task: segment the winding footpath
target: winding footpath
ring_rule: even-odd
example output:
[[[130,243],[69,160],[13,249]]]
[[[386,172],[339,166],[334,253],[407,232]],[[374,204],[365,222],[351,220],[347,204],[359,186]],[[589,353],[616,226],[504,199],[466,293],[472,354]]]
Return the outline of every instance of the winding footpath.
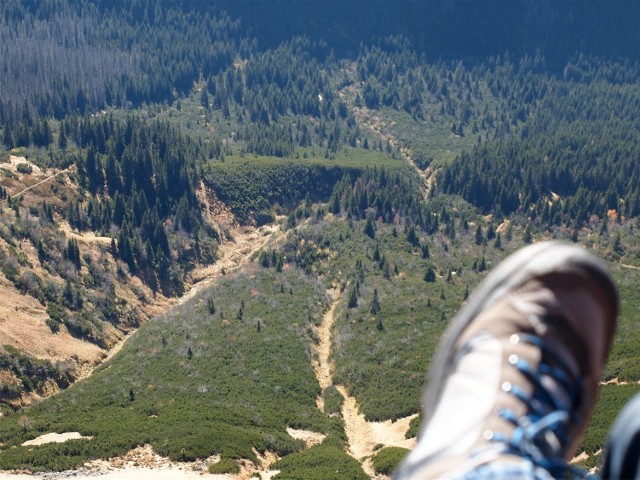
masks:
[[[375,473],[371,459],[374,453],[380,445],[401,447],[411,449],[415,446],[416,438],[406,440],[405,436],[411,422],[418,414],[393,421],[389,420],[384,422],[369,422],[360,411],[357,401],[343,385],[335,385],[337,389],[344,398],[341,414],[345,424],[345,430],[348,441],[348,453],[360,463],[367,476],[374,477]],[[332,333],[335,323],[335,308],[341,300],[335,288],[327,291],[331,304],[323,316],[322,322],[316,330],[319,341],[315,348],[316,358],[312,362],[315,373],[322,390],[333,385],[333,372],[335,367],[331,359],[332,349]],[[322,397],[318,397],[317,402],[319,410],[324,411]]]

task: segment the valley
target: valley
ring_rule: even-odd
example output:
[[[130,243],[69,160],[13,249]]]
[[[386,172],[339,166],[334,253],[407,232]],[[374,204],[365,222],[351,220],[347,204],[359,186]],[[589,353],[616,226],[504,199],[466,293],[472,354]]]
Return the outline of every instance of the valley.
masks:
[[[327,480],[386,480],[415,443],[421,418],[421,391],[438,339],[475,286],[506,256],[529,244],[550,239],[578,243],[604,259],[618,284],[621,302],[618,328],[602,381],[599,400],[574,464],[597,472],[608,427],[627,400],[640,390],[640,295],[640,171],[640,56],[637,27],[640,9],[634,2],[510,2],[350,2],[336,10],[330,1],[113,2],[98,0],[9,1],[0,3],[0,42],[3,46],[0,109],[0,391],[0,479],[117,478]]]

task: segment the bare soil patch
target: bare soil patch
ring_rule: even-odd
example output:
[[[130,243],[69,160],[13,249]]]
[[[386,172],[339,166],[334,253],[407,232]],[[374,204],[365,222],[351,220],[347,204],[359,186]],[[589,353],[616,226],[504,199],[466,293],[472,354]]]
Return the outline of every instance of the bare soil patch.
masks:
[[[26,295],[21,295],[5,277],[0,275],[0,296],[3,300],[0,304],[0,337],[2,345],[11,345],[22,351],[42,359],[54,361],[61,360],[69,361],[73,359],[79,362],[95,363],[100,361],[104,354],[98,346],[76,339],[69,334],[63,325],[55,336],[45,322],[48,316],[44,307],[33,297]]]
[[[348,440],[350,455],[361,462],[366,474],[371,476],[375,474],[370,458],[379,445],[400,447],[409,449],[413,449],[416,444],[416,438],[408,439],[404,438],[411,422],[418,414],[393,421],[389,420],[382,422],[368,422],[365,417],[360,411],[355,398],[349,395],[344,385],[335,386],[345,399],[342,410],[342,414],[345,424],[345,429]]]
[[[182,304],[207,287],[221,275],[231,272],[247,264],[251,259],[253,254],[257,252],[271,242],[276,240],[282,232],[279,225],[267,225],[256,229],[252,227],[240,227],[231,231],[232,239],[221,244],[218,250],[218,261],[212,265],[197,269],[192,275],[194,282],[189,291],[178,300],[177,304]]]
[[[94,437],[88,436],[83,436],[78,432],[67,432],[62,434],[58,433],[50,433],[42,435],[34,439],[27,441],[22,444],[24,446],[38,446],[50,443],[63,443],[69,440],[80,439],[84,439],[89,440]]]
[[[331,332],[335,321],[334,312],[337,305],[337,292],[334,290],[329,290],[327,293],[332,300],[331,305],[324,314],[321,324],[316,330],[319,341],[316,347],[317,358],[312,362],[314,370],[320,386],[323,390],[330,386],[333,382],[332,378],[333,368],[331,361],[332,341]]]
[[[11,155],[9,157],[9,162],[7,163],[0,164],[0,167],[4,168],[14,173],[18,173],[17,168],[18,164],[25,164],[31,167],[32,171],[32,175],[38,175],[42,174],[42,170],[36,165],[31,162],[24,157]]]
[[[389,420],[384,422],[368,422],[359,409],[356,399],[350,395],[343,385],[336,385],[337,389],[344,398],[342,412],[348,443],[348,453],[362,464],[363,469],[367,475],[374,477],[375,472],[370,458],[378,446],[394,446],[412,449],[416,443],[416,439],[406,439],[405,436],[413,419],[417,414],[394,421]],[[333,376],[334,366],[331,360],[332,344],[332,329],[335,322],[335,309],[339,301],[338,292],[332,289],[327,292],[332,301],[330,306],[323,316],[322,322],[316,330],[319,340],[315,350],[317,358],[312,361],[314,371],[320,385],[323,390],[333,384]],[[317,401],[318,408],[322,411],[324,406],[320,397]]]
[[[286,431],[292,438],[304,441],[307,449],[308,448],[322,443],[326,437],[326,435],[321,433],[305,430],[300,430],[287,427]]]
[[[58,225],[61,230],[65,232],[66,237],[75,239],[81,244],[87,245],[94,244],[99,244],[105,247],[110,247],[112,239],[111,237],[101,236],[96,235],[94,232],[79,232],[72,229],[66,221],[59,221]]]

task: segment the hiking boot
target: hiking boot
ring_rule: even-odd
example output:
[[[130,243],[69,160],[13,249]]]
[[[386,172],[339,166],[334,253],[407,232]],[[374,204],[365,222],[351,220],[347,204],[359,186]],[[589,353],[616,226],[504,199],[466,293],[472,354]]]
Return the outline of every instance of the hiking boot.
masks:
[[[543,242],[522,249],[498,266],[476,290],[469,301],[452,321],[432,362],[428,385],[423,398],[423,423],[417,446],[399,467],[395,479],[454,478],[554,478],[567,476],[574,469],[567,463],[573,457],[595,402],[599,381],[614,331],[618,306],[615,286],[604,265],[592,255],[579,247],[558,242]]]
[[[617,418],[609,434],[604,455],[604,462],[599,475],[603,480],[614,479],[640,479],[640,394],[636,394],[623,409]]]

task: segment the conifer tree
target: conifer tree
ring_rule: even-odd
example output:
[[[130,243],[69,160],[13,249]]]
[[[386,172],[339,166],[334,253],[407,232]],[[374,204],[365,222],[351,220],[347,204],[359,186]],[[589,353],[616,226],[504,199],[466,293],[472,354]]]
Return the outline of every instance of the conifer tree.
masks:
[[[372,239],[375,239],[375,235],[376,235],[374,226],[372,221],[371,218],[368,218],[366,224],[364,231],[364,233]]]
[[[428,283],[432,283],[436,281],[436,276],[434,271],[432,267],[430,265],[427,270],[424,277],[424,281]]]
[[[351,290],[347,307],[351,309],[356,308],[358,305],[358,301],[356,287]]]
[[[372,303],[370,309],[370,313],[374,315],[375,315],[380,311],[380,307],[377,289],[374,289],[374,293]]]

